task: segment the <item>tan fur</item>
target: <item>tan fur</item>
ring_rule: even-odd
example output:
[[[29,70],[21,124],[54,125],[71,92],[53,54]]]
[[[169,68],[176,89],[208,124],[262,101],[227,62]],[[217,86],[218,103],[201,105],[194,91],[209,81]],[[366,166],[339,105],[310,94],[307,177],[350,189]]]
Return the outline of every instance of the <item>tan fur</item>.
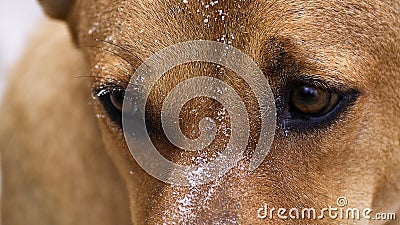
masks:
[[[217,221],[223,224],[312,224],[316,221],[257,220],[257,211],[264,203],[276,207],[322,207],[335,204],[337,197],[344,196],[349,200],[349,207],[371,208],[375,211],[394,212],[400,210],[400,57],[400,6],[398,1],[295,1],[246,1],[224,0],[208,8],[196,1],[185,4],[181,1],[87,1],[76,1],[67,19],[75,42],[83,52],[84,56],[74,49],[61,26],[52,24],[36,38],[12,79],[2,107],[0,135],[4,181],[3,220],[7,224],[127,224],[129,219],[133,224],[172,224],[210,224]],[[99,77],[91,80],[92,88],[97,88],[111,79],[128,82],[136,67],[154,52],[174,43],[197,39],[218,40],[222,34],[233,35],[232,45],[244,51],[260,66],[270,83],[275,95],[279,94],[285,82],[293,77],[301,79],[304,74],[359,90],[360,95],[356,102],[331,125],[311,132],[277,132],[270,153],[259,168],[252,173],[237,167],[213,184],[190,188],[167,185],[146,174],[134,161],[124,141],[122,131],[110,121],[99,102],[90,98],[91,90],[85,79],[74,79],[75,76],[90,75]],[[217,69],[211,65],[192,63],[176,67],[167,73],[149,97],[150,110],[156,122],[163,97],[176,83],[193,76],[199,76],[201,70],[218,78]],[[167,157],[181,163],[192,163],[190,159],[173,153],[177,149],[166,144],[161,137],[158,144]],[[243,82],[228,70],[221,79],[232,84],[243,96],[248,89]],[[218,105],[208,101],[201,114],[205,115],[218,111]],[[201,119],[185,116],[183,132],[190,133],[190,125]],[[258,125],[254,114],[253,114],[251,135],[255,135]],[[369,224],[365,221],[337,221],[343,224]],[[222,139],[209,148],[213,151],[224,144]],[[217,10],[222,10],[229,14],[222,20]],[[277,66],[282,48],[285,60]],[[320,220],[317,224],[333,224],[331,220]],[[181,199],[189,199],[191,204],[182,206]],[[204,17],[210,15],[209,23],[204,23]],[[193,101],[188,107],[197,107]],[[368,221],[373,225],[380,222]],[[96,124],[96,114],[100,115]],[[249,152],[254,144],[250,143]]]
[[[10,87],[6,93],[1,111],[0,148],[2,152],[2,165],[4,186],[2,207],[3,224],[125,224],[129,214],[127,210],[126,190],[118,174],[105,153],[98,129],[95,123],[95,114],[90,105],[90,94],[87,90],[89,86],[86,79],[79,79],[75,77],[87,74],[83,57],[71,44],[66,27],[58,22],[46,22],[33,38],[26,55],[18,64],[9,83]]]

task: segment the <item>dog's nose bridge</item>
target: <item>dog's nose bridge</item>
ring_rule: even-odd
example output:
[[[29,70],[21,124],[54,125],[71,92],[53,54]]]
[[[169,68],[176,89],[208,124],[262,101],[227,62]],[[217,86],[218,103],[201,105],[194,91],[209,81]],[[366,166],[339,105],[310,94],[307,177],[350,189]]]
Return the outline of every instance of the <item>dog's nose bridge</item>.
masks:
[[[140,111],[145,112],[148,99],[156,104],[155,108],[160,111],[164,135],[172,144],[184,150],[200,150],[212,143],[215,136],[215,127],[206,130],[203,126],[199,126],[202,130],[198,138],[189,139],[181,132],[180,123],[180,109],[188,102],[196,98],[207,98],[219,102],[229,114],[230,132],[229,139],[224,149],[220,151],[212,161],[207,160],[200,165],[189,166],[177,164],[168,160],[158,152],[150,138],[135,139],[134,135],[125,132],[125,137],[133,136],[135,146],[128,145],[132,154],[141,167],[156,178],[168,183],[189,186],[206,184],[223,175],[236,165],[243,156],[250,138],[251,129],[249,113],[245,103],[249,104],[248,98],[254,98],[251,102],[256,104],[253,110],[259,111],[259,138],[254,152],[250,161],[250,171],[259,166],[268,152],[274,135],[276,119],[274,97],[267,81],[263,73],[254,61],[244,53],[230,45],[211,41],[190,41],[176,44],[163,49],[153,55],[136,70],[126,91],[127,95],[134,93],[139,93],[143,100],[139,107]],[[232,77],[217,76],[217,78],[205,75],[187,77],[163,76],[168,72],[181,65],[195,64],[200,62],[223,66],[237,74]],[[247,96],[240,88],[246,87],[253,95]],[[141,118],[141,130],[145,129],[145,118]],[[214,108],[203,108],[202,110],[213,112]],[[159,80],[164,80],[164,89],[159,84]],[[240,80],[243,85],[239,85],[233,80]],[[135,96],[129,96],[124,99],[135,98]],[[191,70],[192,66],[182,67]],[[157,91],[152,91],[153,87],[157,87]],[[148,149],[144,154],[141,149]],[[125,121],[123,116],[123,123],[125,128]],[[189,122],[191,118],[186,118]]]
[[[232,224],[233,221],[240,222],[240,202],[233,197],[232,193],[225,188],[229,188],[221,183],[217,184],[213,184],[195,187],[176,187],[170,186],[164,190],[162,197],[158,200],[162,206],[159,210],[163,211],[164,222],[169,221],[173,221],[179,224],[213,224],[217,221],[223,224]],[[153,214],[159,214],[157,211]]]

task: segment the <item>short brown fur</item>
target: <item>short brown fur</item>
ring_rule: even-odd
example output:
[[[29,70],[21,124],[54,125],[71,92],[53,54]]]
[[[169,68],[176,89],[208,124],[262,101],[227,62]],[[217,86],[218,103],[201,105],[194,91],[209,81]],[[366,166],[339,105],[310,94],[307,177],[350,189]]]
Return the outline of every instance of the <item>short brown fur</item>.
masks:
[[[67,19],[75,42],[82,52],[74,49],[60,25],[52,24],[38,36],[12,77],[2,108],[0,141],[4,179],[3,214],[4,224],[142,224],[209,224],[217,222],[224,224],[311,224],[316,221],[267,220],[258,220],[256,211],[265,203],[276,208],[307,207],[320,208],[335,204],[337,197],[344,196],[349,200],[349,207],[371,208],[375,211],[400,212],[400,45],[400,3],[394,0],[336,1],[246,1],[224,0],[206,7],[207,2],[159,1],[83,1],[75,1]],[[259,168],[251,172],[236,167],[215,183],[191,188],[167,185],[146,174],[134,161],[124,141],[121,129],[109,119],[98,100],[92,100],[89,94],[106,83],[119,81],[125,86],[136,68],[149,56],[164,47],[187,40],[221,40],[222,34],[235,46],[250,56],[262,69],[277,97],[282,91],[282,86],[291,80],[311,77],[347,89],[354,89],[360,93],[356,101],[330,125],[307,132],[288,131],[278,127],[270,153]],[[218,78],[217,69],[213,65],[192,63],[177,67],[167,73],[149,99],[149,106],[156,122],[162,97],[178,82],[192,76],[199,76],[200,70]],[[245,95],[246,85],[230,71],[224,71],[224,77],[233,78],[232,84]],[[210,107],[204,107],[203,115],[218,110],[216,102],[208,102]],[[169,158],[182,163],[191,163],[190,159],[166,153]],[[380,224],[376,221],[337,221],[343,224]],[[191,124],[200,118],[183,117],[183,123]],[[252,132],[253,137],[259,125],[255,118]],[[320,220],[317,224],[332,224],[332,220]],[[181,199],[190,199],[190,205],[182,205]],[[73,77],[85,75],[95,76],[89,79]],[[176,151],[174,147],[166,147],[165,152]],[[222,140],[214,146],[224,145]],[[170,146],[160,141],[160,146]]]

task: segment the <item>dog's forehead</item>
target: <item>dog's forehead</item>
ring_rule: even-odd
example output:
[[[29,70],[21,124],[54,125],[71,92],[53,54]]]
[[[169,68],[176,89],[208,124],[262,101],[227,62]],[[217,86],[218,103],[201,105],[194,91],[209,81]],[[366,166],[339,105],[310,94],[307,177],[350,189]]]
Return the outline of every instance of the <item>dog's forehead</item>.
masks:
[[[272,36],[278,34],[296,33],[298,37],[305,38],[312,33],[314,37],[344,37],[353,39],[357,33],[360,38],[369,32],[377,32],[376,28],[396,22],[393,17],[398,7],[395,2],[375,1],[311,1],[283,0],[265,1],[243,0],[196,1],[192,0],[154,1],[107,1],[82,1],[83,9],[81,15],[87,23],[85,25],[89,33],[96,31],[96,28],[102,28],[101,32],[121,32],[116,36],[134,39],[136,36],[148,37],[154,39],[171,39],[172,42],[196,39],[222,38],[224,34],[235,31],[239,38],[249,33],[256,33],[262,36]],[[331,38],[331,42],[335,43],[343,40]]]
[[[393,27],[395,10],[399,8],[398,4],[393,1],[312,1],[280,0],[271,1],[235,0],[202,1],[186,0],[162,1],[105,1],[88,1],[82,2],[83,9],[81,15],[83,19],[81,27],[81,39],[99,39],[125,46],[142,61],[158,50],[176,43],[191,40],[213,40],[233,45],[252,57],[259,64],[266,60],[262,49],[270,48],[272,39],[274,46],[283,46],[297,60],[313,66],[314,74],[330,77],[334,80],[343,80],[347,83],[358,80],[357,76],[363,73],[361,63],[366,62],[369,57],[373,57],[378,43],[383,43]]]

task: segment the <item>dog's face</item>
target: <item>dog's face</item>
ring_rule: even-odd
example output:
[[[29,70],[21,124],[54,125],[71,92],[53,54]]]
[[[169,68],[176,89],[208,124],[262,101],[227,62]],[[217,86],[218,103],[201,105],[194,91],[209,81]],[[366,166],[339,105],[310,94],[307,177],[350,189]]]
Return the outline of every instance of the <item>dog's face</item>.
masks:
[[[133,224],[159,224],[163,223],[204,224],[254,224],[258,223],[285,224],[289,222],[276,217],[263,221],[257,218],[257,210],[267,204],[271,208],[323,208],[329,205],[336,206],[337,197],[344,196],[349,200],[349,207],[370,208],[375,210],[394,211],[399,208],[400,170],[400,90],[400,13],[400,4],[396,1],[296,1],[248,1],[230,0],[210,1],[105,1],[76,1],[67,15],[76,42],[86,54],[91,67],[96,108],[104,142],[110,155],[126,182],[129,193]],[[276,132],[269,154],[258,168],[251,172],[243,168],[247,161],[248,156],[226,174],[210,184],[188,187],[169,185],[150,176],[135,162],[125,142],[121,122],[123,93],[136,69],[150,56],[165,47],[181,42],[200,39],[224,42],[238,48],[254,60],[263,72],[275,96],[277,112]],[[164,98],[177,84],[188,78],[207,75],[218,78],[232,86],[245,102],[250,118],[250,137],[246,151],[250,156],[255,147],[260,124],[257,112],[258,108],[248,85],[230,70],[210,63],[197,62],[177,66],[163,76],[150,93],[146,110],[147,126],[154,144],[167,159],[182,164],[194,164],[196,158],[209,156],[225,146],[230,134],[217,133],[216,138],[206,150],[209,154],[186,153],[173,146],[164,135],[160,121],[160,112]],[[181,112],[180,128],[187,137],[196,138],[199,134],[198,122],[206,116],[215,118],[219,127],[230,127],[230,116],[218,117],[224,110],[220,103],[207,98],[197,98],[187,103]],[[319,224],[331,224],[329,220],[321,220]],[[308,223],[306,219],[294,223]]]

